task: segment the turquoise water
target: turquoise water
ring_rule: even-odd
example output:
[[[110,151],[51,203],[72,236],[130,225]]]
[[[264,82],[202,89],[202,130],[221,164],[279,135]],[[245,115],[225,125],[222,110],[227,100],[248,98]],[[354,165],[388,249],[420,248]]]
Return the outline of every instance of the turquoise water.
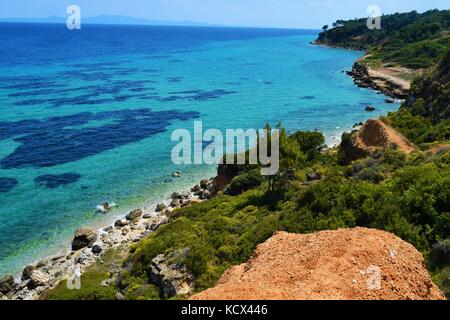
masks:
[[[52,28],[33,35],[15,34],[13,26],[0,27],[0,39],[7,36],[13,49],[15,36],[28,45],[32,41],[35,51],[8,52],[10,58],[0,64],[0,274],[18,272],[25,265],[68,246],[74,228],[87,225],[101,225],[133,207],[148,206],[167,197],[172,191],[187,189],[202,178],[214,176],[215,168],[210,166],[177,166],[172,164],[170,154],[175,143],[170,140],[172,131],[177,128],[193,129],[194,120],[203,120],[203,128],[262,128],[267,121],[274,125],[280,121],[289,131],[318,129],[323,132],[329,145],[337,143],[342,132],[350,130],[355,123],[395,110],[399,105],[384,103],[385,97],[372,91],[355,87],[351,79],[343,73],[363,53],[314,46],[309,43],[317,37],[313,31],[257,31],[207,28],[208,33],[176,28],[168,33],[151,31],[143,45],[141,36],[147,29],[127,27],[116,35],[102,36],[104,30],[89,30],[83,35],[96,44],[78,54],[59,52],[58,48],[67,45]],[[107,216],[95,213],[95,206],[106,201],[115,201],[119,206]],[[370,114],[363,109],[371,104],[378,109]],[[172,178],[171,173],[180,170],[184,173],[181,178]],[[50,37],[52,44],[45,48],[45,43]]]

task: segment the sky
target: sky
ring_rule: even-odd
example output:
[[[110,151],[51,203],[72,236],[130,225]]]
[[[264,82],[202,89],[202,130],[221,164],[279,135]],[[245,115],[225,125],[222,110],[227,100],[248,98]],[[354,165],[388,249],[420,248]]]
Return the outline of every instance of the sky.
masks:
[[[421,12],[434,8],[443,9],[450,9],[450,0],[444,0],[69,0],[0,0],[0,18],[37,18],[53,16],[66,17],[66,8],[72,4],[78,5],[81,9],[82,16],[89,17],[101,15],[122,15],[153,20],[176,21],[191,21],[232,26],[273,27],[284,28],[308,28],[317,29],[338,19],[345,19],[369,16],[366,9],[371,5],[379,6],[382,14],[415,10]]]

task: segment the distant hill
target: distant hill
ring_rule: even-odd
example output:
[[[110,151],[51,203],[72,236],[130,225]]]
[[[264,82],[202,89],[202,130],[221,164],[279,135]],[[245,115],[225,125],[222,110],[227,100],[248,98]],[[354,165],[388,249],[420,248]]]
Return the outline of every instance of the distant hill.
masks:
[[[366,65],[373,69],[392,69],[399,66],[417,70],[419,75],[412,80],[411,87],[406,100],[398,112],[389,114],[388,121],[399,131],[416,144],[431,143],[438,141],[447,142],[450,138],[450,10],[431,10],[420,14],[415,11],[381,16],[381,30],[368,30],[365,18],[346,21],[340,19],[333,24],[333,28],[329,29],[325,26],[315,43],[331,46],[363,50],[367,53],[365,57],[355,63],[354,70],[359,66],[365,68]]]
[[[320,33],[317,42],[322,44],[369,51],[373,62],[401,65],[412,69],[425,68],[435,65],[441,60],[450,46],[450,10],[431,10],[420,14],[416,11],[386,15],[381,16],[381,30],[369,30],[366,24],[368,18],[357,19],[345,21],[340,19],[333,24],[333,28],[329,29],[324,27],[324,32]]]
[[[145,19],[126,16],[118,15],[99,15],[101,16],[87,17],[82,17],[82,23],[87,24],[100,24],[123,25],[156,25],[179,26],[215,26],[217,25],[200,22],[190,21],[176,21],[154,20]],[[11,22],[34,23],[65,23],[68,17],[48,16],[50,17],[34,18],[4,18],[0,19],[0,22]]]

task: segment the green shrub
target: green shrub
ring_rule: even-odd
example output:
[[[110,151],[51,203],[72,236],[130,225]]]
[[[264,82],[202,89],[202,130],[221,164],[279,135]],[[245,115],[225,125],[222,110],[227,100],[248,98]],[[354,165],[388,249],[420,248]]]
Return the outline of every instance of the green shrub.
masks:
[[[261,175],[259,169],[256,169],[240,175],[233,178],[230,184],[226,189],[225,194],[235,196],[240,194],[250,189],[257,187],[261,185],[264,179]]]

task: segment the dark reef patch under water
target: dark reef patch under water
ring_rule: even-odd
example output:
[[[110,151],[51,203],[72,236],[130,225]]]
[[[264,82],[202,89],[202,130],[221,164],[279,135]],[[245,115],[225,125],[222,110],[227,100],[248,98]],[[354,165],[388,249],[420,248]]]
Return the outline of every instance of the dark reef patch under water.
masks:
[[[14,188],[18,183],[17,179],[11,178],[0,177],[0,193],[4,193],[8,192]]]
[[[161,111],[153,111],[149,109],[126,109],[115,111],[108,111],[96,113],[85,112],[67,116],[49,118],[42,120],[31,119],[14,122],[0,122],[0,140],[12,138],[21,144],[13,153],[0,160],[1,167],[5,169],[28,167],[49,167],[74,161],[141,140],[158,133],[163,132],[172,120],[186,120],[199,117],[199,112],[184,112],[175,110]],[[89,126],[80,128],[73,127],[85,125],[90,122],[100,120],[115,120],[111,123],[93,127]]]
[[[72,173],[65,173],[63,174],[57,175],[53,175],[51,174],[39,176],[34,179],[35,184],[46,186],[48,188],[55,188],[63,185],[67,185],[78,181],[82,176],[78,174]]]
[[[176,92],[169,93],[173,95],[162,98],[157,99],[164,102],[171,101],[183,100],[194,101],[206,101],[212,99],[217,99],[223,96],[238,93],[235,91],[231,91],[219,89],[209,91],[197,90],[192,90]]]
[[[170,77],[166,79],[169,81],[167,82],[175,83],[182,82],[183,78],[184,77]]]
[[[142,96],[136,95],[126,95],[125,92],[141,92],[147,90],[155,90],[151,87],[146,89],[146,84],[153,84],[158,82],[154,80],[115,80],[103,73],[87,74],[82,71],[56,74],[55,78],[58,82],[50,82],[37,77],[18,77],[0,78],[0,89],[14,89],[18,91],[11,93],[7,96],[14,98],[23,98],[23,100],[16,100],[13,104],[17,106],[30,106],[41,105],[55,107],[61,107],[71,105],[88,105],[126,101],[132,98],[139,98]],[[65,78],[80,78],[85,81],[90,82],[96,80],[104,81],[103,85],[86,85],[69,88],[61,84]],[[83,94],[77,96],[73,96],[73,92],[82,92]],[[56,97],[47,98],[50,94]],[[104,95],[114,95],[107,97],[101,96]]]

